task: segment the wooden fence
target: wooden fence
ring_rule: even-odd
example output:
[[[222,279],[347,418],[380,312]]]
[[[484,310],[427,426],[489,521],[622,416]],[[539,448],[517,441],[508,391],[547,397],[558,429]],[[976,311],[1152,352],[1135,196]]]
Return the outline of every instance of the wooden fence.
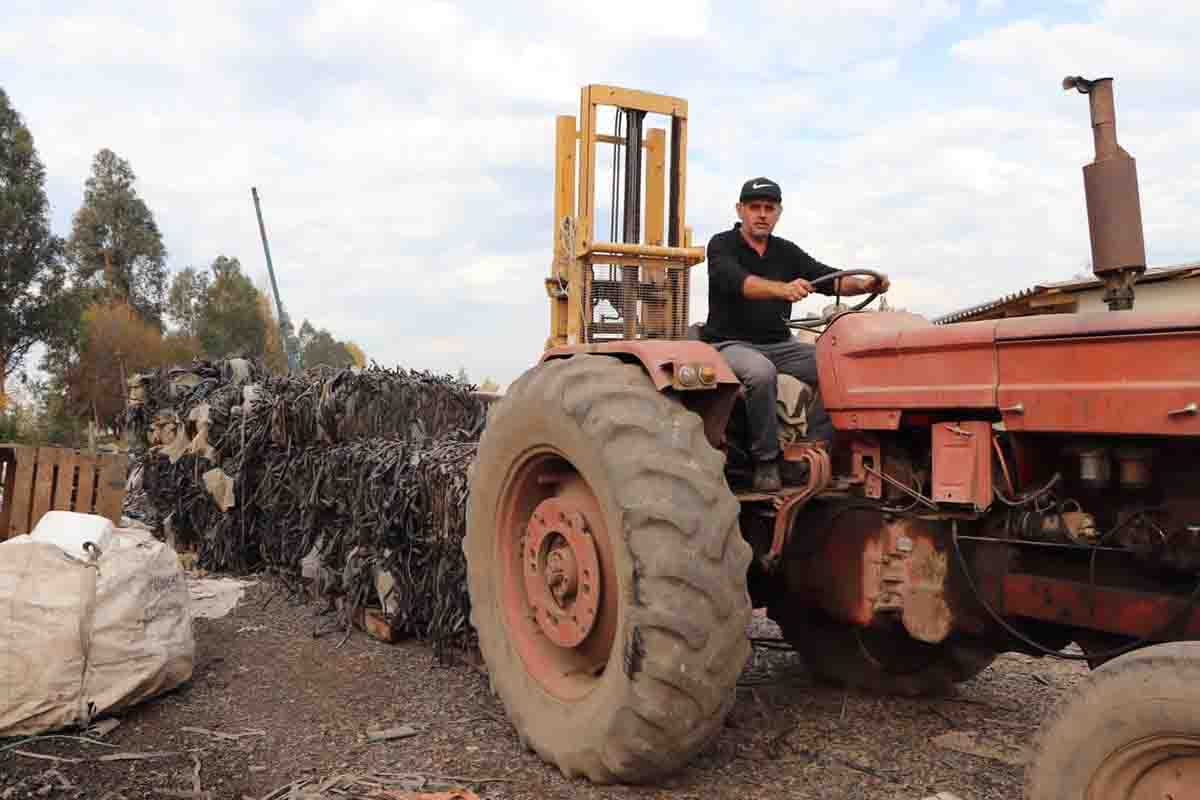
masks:
[[[63,510],[99,514],[119,525],[126,484],[127,456],[123,454],[95,454],[59,447],[37,447],[0,443],[0,540],[30,532],[48,510]]]

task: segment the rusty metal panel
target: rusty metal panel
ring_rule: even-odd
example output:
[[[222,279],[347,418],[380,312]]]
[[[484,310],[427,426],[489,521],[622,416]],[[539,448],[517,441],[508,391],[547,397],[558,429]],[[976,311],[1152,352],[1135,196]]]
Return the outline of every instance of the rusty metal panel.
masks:
[[[1142,221],[1135,159],[1126,157],[1087,164],[1083,170],[1093,261],[1093,270],[1099,277],[1108,272],[1127,269],[1144,270],[1146,261]]]
[[[897,408],[890,410],[878,410],[844,411],[830,412],[830,416],[834,426],[839,430],[851,431],[856,430],[895,430],[899,428],[902,414]]]
[[[1000,609],[1005,616],[1019,616],[1134,637],[1150,636],[1161,632],[1164,626],[1183,612],[1187,599],[1177,595],[1153,594],[1110,587],[1094,587],[1085,583],[1025,574],[1013,573],[1003,577]],[[1173,632],[1171,639],[1200,638],[1200,608],[1192,608],[1179,630]]]
[[[851,477],[855,483],[862,485],[866,496],[873,499],[880,499],[883,495],[883,487],[882,476],[883,464],[880,445],[877,437],[871,434],[861,434],[853,436],[849,443],[851,454]]]
[[[849,511],[836,516],[824,508],[799,518],[796,523],[805,527],[804,533],[826,532],[820,551],[807,558],[790,558],[785,550],[784,570],[789,594],[797,605],[808,605],[826,610],[833,618],[851,624],[864,626],[869,624],[875,615],[875,602],[880,593],[884,547],[877,513],[869,511]]]
[[[932,499],[939,502],[973,505],[977,510],[984,510],[993,502],[993,488],[991,478],[991,424],[984,420],[934,424],[932,432],[933,483]]]
[[[1018,329],[999,327],[1007,335],[998,344],[997,362],[999,369],[998,405],[1008,430],[1124,434],[1200,435],[1200,315],[1190,314],[1191,327],[1178,326],[1179,315],[1156,315],[1159,325],[1121,323],[1117,321],[1153,315],[1100,313],[1079,316],[1087,319],[1027,326],[1025,339],[1014,336]],[[1111,326],[1101,326],[1097,316],[1119,323]]]
[[[949,554],[945,548],[944,537],[938,535],[936,527],[932,523],[904,520],[906,528],[895,533],[893,550],[899,557],[907,553],[903,562],[906,574],[906,593],[903,600],[902,623],[911,636],[921,641],[935,644],[945,640],[955,629],[958,619],[947,597],[947,581],[949,573]]]
[[[852,625],[866,626],[881,618],[897,618],[914,638],[931,643],[941,642],[955,629],[958,617],[947,596],[949,558],[937,523],[903,518],[885,521],[880,514],[870,511],[848,512],[832,516],[826,511],[806,515],[798,522],[813,529],[829,529],[820,551],[806,558],[785,558],[785,573],[791,602],[822,608],[833,618]]]
[[[1200,333],[1200,311],[1191,310],[1132,314],[1116,314],[1101,312],[1055,315],[1042,315],[994,321],[995,339],[1000,342],[1049,338],[1053,339],[1121,334],[1185,332]]]
[[[722,384],[740,385],[738,379],[716,349],[704,342],[689,340],[657,341],[634,340],[622,340],[608,343],[558,347],[552,348],[543,354],[542,361],[568,357],[579,354],[590,354],[616,356],[632,356],[642,363],[658,390],[675,388],[673,379],[675,366],[685,364],[702,364],[713,367],[715,371],[715,380],[712,384],[696,387],[698,391],[711,390]]]
[[[917,315],[898,312],[844,314],[817,341],[819,379],[824,402],[839,427],[896,427],[900,410],[955,408],[992,408],[995,404],[994,322],[988,321],[937,327]],[[855,419],[839,412],[858,412]],[[868,417],[863,411],[877,412]]]

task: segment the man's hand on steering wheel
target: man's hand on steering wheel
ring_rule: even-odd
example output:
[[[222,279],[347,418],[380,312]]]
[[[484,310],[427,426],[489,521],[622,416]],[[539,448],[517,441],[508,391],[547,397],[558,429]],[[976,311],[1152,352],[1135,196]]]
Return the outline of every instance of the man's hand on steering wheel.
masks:
[[[878,278],[874,277],[868,278],[863,282],[868,285],[864,287],[866,292],[871,292],[881,294],[887,292],[890,287],[890,280],[886,274],[880,274]]]
[[[854,269],[834,272],[805,283],[809,292],[819,285],[834,284],[834,295],[838,300],[837,304],[840,308],[840,298],[845,295],[867,294],[867,298],[846,309],[842,309],[839,313],[861,311],[890,287],[890,282],[886,274],[866,269]],[[832,317],[818,316],[811,316],[797,319],[785,319],[788,327],[809,330],[826,326],[832,321]]]
[[[813,288],[809,281],[802,279],[794,279],[796,280],[780,284],[779,293],[779,299],[785,300],[789,302],[797,302],[803,299],[813,292]]]
[[[842,292],[847,295],[862,294],[882,294],[887,292],[890,287],[890,281],[886,274],[879,273],[878,276],[872,275],[866,275],[859,277],[842,279]]]

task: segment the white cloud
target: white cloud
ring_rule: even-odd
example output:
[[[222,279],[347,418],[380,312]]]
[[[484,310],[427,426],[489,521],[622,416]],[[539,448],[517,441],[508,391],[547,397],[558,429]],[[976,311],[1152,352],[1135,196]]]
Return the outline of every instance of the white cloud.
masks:
[[[198,74],[212,68],[211,59],[257,45],[252,34],[236,14],[236,6],[223,8],[216,3],[200,5],[178,4],[166,16],[147,13],[119,13],[116,9],[40,16],[15,14],[6,20],[5,31],[0,32],[0,56],[34,55],[57,68],[69,66],[96,69],[115,67],[133,68],[164,67]]]
[[[980,37],[960,42],[953,47],[952,54],[973,63],[995,67],[1000,66],[1052,74],[1080,74],[1097,77],[1117,72],[1127,78],[1150,78],[1170,75],[1185,68],[1190,58],[1190,49],[1167,42],[1158,42],[1149,49],[1135,36],[1098,23],[1076,23],[1048,26],[1036,21],[1019,21],[988,32]]]
[[[22,5],[0,30],[0,76],[33,131],[63,218],[78,205],[93,153],[107,146],[130,160],[167,239],[174,267],[206,263],[219,253],[239,256],[260,283],[266,276],[248,187],[259,186],[284,301],[291,314],[355,340],[382,363],[469,373],[508,382],[539,356],[549,323],[542,279],[549,269],[554,115],[577,113],[580,85],[610,83],[683,96],[690,105],[688,211],[698,244],[730,224],[737,187],[750,175],[768,174],[783,184],[787,209],[779,230],[828,264],[884,268],[893,276],[893,305],[938,313],[1076,271],[1089,255],[1079,166],[1091,158],[1086,103],[1055,88],[1064,74],[1117,74],[1121,139],[1138,159],[1151,260],[1195,258],[1189,221],[1197,215],[1195,149],[1200,128],[1186,56],[1197,21],[1195,4],[1109,3],[1066,24],[1016,15],[993,1],[975,4],[996,26],[938,51],[929,42],[960,30],[961,6],[947,0],[859,0],[835,4],[780,0],[731,6],[695,0],[597,5],[340,2],[318,0],[287,15],[243,4],[162,7],[112,2],[95,12]],[[704,267],[693,278],[692,319],[706,313]]]

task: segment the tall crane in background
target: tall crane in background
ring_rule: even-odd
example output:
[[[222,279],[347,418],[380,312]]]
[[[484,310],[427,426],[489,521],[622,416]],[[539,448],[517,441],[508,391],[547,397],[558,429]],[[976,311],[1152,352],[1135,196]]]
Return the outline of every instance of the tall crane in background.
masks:
[[[274,298],[277,308],[279,325],[282,344],[286,355],[289,373],[295,373],[298,369],[298,355],[296,351],[292,324],[282,304],[273,266],[268,240],[263,220],[260,201],[256,187],[252,187],[251,190],[256,212],[257,220]]]

